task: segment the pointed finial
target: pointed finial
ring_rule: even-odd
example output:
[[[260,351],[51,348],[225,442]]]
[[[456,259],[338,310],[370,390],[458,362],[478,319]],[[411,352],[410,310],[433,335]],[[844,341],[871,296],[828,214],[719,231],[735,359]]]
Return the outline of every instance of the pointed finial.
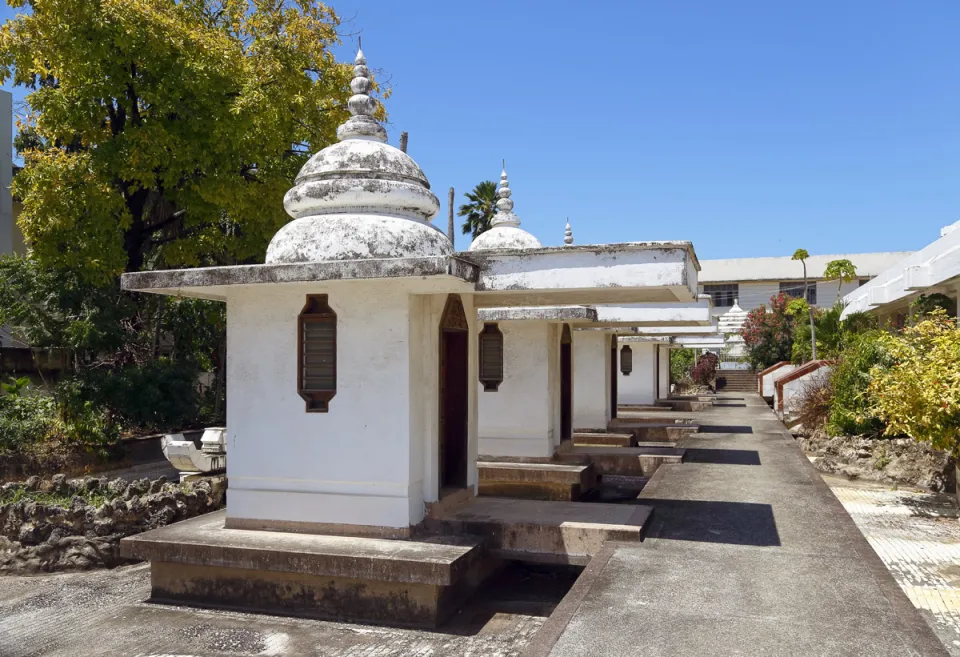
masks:
[[[367,139],[385,142],[387,138],[386,131],[373,117],[377,108],[377,101],[368,94],[372,88],[369,69],[358,38],[358,49],[354,63],[354,76],[350,84],[353,94],[347,103],[352,116],[345,123],[338,127],[337,133],[339,140],[352,139]]]
[[[573,244],[573,238],[572,229],[568,218],[567,218],[565,230],[564,235],[564,245],[569,246]]]
[[[492,220],[491,225],[501,225],[520,226],[519,218],[513,212],[514,203],[511,197],[512,193],[505,168],[505,161],[504,159],[501,175],[500,185],[497,194],[499,198],[496,203],[498,211]]]

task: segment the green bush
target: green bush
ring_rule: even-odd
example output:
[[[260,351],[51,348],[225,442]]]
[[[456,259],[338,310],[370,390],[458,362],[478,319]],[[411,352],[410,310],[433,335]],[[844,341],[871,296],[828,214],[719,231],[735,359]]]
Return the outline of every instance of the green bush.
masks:
[[[884,430],[885,424],[871,413],[874,401],[868,388],[873,378],[871,371],[874,367],[881,368],[888,367],[892,361],[888,350],[883,341],[884,331],[874,329],[865,333],[852,335],[847,340],[847,346],[837,360],[831,375],[831,383],[833,390],[833,402],[829,417],[828,430],[834,435],[849,435],[878,434]]]
[[[678,349],[671,349],[669,363],[671,384],[684,384],[691,382],[691,372],[695,359],[695,350],[687,348],[682,348]]]
[[[60,426],[55,402],[50,396],[36,395],[31,396],[13,395],[0,396],[0,452],[17,452],[60,433]]]
[[[109,413],[113,421],[128,431],[156,432],[192,426],[199,421],[201,398],[197,384],[198,369],[192,363],[161,358],[142,365],[130,365],[117,370],[87,370],[60,385],[57,393],[65,412],[75,419],[76,425],[97,424],[97,409],[103,409]]]

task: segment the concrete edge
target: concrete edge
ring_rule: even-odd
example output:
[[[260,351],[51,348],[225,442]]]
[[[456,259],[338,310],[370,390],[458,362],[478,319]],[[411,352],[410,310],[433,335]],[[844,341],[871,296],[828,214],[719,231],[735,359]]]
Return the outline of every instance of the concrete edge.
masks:
[[[521,657],[547,657],[551,652],[600,576],[616,549],[616,543],[608,542],[601,549],[589,562],[584,570],[571,588],[534,636],[521,655]]]

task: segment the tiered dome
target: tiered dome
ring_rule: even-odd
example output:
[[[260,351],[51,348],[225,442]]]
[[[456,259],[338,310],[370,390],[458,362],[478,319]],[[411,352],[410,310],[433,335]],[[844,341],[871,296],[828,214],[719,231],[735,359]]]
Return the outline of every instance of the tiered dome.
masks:
[[[569,246],[573,245],[573,236],[572,229],[568,218],[567,220],[565,230],[564,242],[565,246]]]
[[[469,251],[509,249],[518,249],[541,248],[541,243],[530,233],[520,228],[520,219],[513,212],[514,203],[510,197],[512,193],[509,184],[505,168],[501,174],[500,187],[498,191],[497,211],[492,221],[492,227],[478,236],[470,245]]]
[[[405,153],[386,143],[386,131],[373,117],[378,104],[369,94],[373,84],[361,49],[356,56],[351,88],[354,93],[348,104],[351,116],[337,131],[339,142],[313,155],[300,171],[293,186],[284,197],[284,208],[294,220],[281,228],[272,239],[265,256],[268,264],[362,259],[443,256],[451,254],[454,248],[445,234],[429,223],[441,207],[420,167]]]
[[[747,318],[748,313],[742,310],[738,303],[738,299],[735,298],[734,305],[726,312],[718,317],[718,329],[722,334],[739,333]]]

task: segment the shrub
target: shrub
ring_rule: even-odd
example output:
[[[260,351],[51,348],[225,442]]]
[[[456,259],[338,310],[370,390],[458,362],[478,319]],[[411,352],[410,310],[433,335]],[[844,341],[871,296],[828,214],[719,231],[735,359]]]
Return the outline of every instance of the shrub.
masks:
[[[7,395],[0,397],[0,452],[20,451],[34,444],[59,434],[60,426],[55,402],[51,397],[42,395],[21,396]]]
[[[763,369],[783,360],[790,360],[792,355],[793,337],[793,315],[787,310],[791,300],[784,292],[770,298],[770,311],[761,305],[749,312],[741,330],[749,361],[755,369]]]
[[[716,374],[719,358],[715,353],[709,352],[705,352],[700,358],[692,370],[691,375],[693,382],[698,385],[709,386],[713,384]]]
[[[819,309],[815,310],[814,320],[816,332],[818,358],[829,359],[838,359],[854,336],[876,328],[877,324],[875,317],[866,312],[851,313],[846,319],[840,319],[844,309],[843,302],[838,300],[831,308],[824,310]],[[797,320],[794,329],[794,341],[792,349],[792,361],[797,364],[807,362],[812,358],[810,322]],[[801,317],[797,313],[794,317]]]
[[[830,415],[834,399],[834,392],[829,377],[818,377],[807,383],[800,392],[797,408],[797,419],[806,431],[812,431],[826,424]]]
[[[695,350],[687,348],[670,349],[670,382],[679,385],[690,383],[691,370],[695,360]]]
[[[885,433],[889,435],[906,435],[950,453],[955,457],[960,456],[960,335],[955,320],[948,317],[943,309],[937,308],[914,326],[905,328],[900,335],[883,335],[880,340],[890,353],[892,364],[885,368],[875,367],[869,388],[875,399],[874,409],[877,416],[887,423]]]
[[[191,426],[198,422],[201,399],[196,380],[197,370],[193,364],[161,358],[141,365],[131,365],[115,370],[88,370],[58,387],[58,396],[65,410],[78,424],[97,423],[98,409],[108,411],[113,420],[129,431],[161,431]]]
[[[880,434],[884,428],[884,423],[873,414],[874,401],[869,387],[875,373],[890,364],[890,354],[883,340],[886,332],[875,329],[865,333],[849,336],[846,347],[837,359],[830,377],[834,397],[827,428],[832,434],[849,435]]]

